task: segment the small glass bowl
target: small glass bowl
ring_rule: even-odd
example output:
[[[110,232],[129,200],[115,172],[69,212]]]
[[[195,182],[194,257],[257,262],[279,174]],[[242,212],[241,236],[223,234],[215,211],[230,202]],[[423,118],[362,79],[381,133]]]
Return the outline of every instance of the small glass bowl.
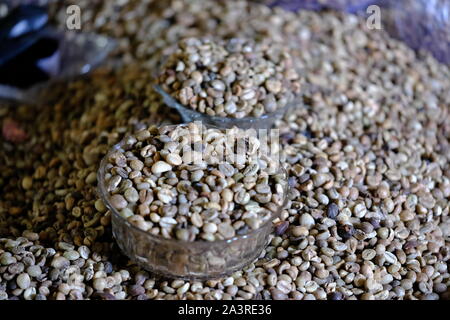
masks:
[[[170,278],[178,278],[188,280],[204,280],[223,277],[241,269],[259,257],[262,251],[268,243],[269,235],[273,230],[273,220],[279,217],[280,213],[287,203],[288,181],[287,171],[280,166],[280,171],[286,178],[283,184],[283,203],[261,227],[246,234],[236,236],[230,239],[214,241],[197,240],[192,242],[175,239],[168,239],[153,235],[136,227],[122,217],[112,205],[105,184],[106,167],[108,163],[108,159],[112,153],[118,150],[125,151],[132,147],[126,143],[126,138],[119,143],[112,147],[106,156],[102,159],[97,176],[98,180],[98,191],[101,199],[112,214],[112,231],[117,243],[124,254],[148,271]]]
[[[285,114],[292,108],[300,104],[302,100],[297,98],[290,102],[284,107],[277,110],[271,113],[265,114],[259,117],[248,117],[238,118],[211,116],[194,110],[183,105],[165,91],[158,85],[154,85],[154,89],[161,95],[165,104],[169,107],[178,111],[180,114],[184,122],[189,122],[200,121],[207,125],[224,129],[228,129],[235,126],[242,129],[270,129],[276,121],[282,119]]]

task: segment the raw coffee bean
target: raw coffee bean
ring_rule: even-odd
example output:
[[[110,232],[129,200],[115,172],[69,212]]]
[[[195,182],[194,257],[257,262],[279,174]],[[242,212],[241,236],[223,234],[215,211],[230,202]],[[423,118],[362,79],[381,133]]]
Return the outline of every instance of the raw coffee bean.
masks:
[[[172,168],[173,167],[169,164],[163,161],[157,161],[152,167],[152,171],[154,174],[158,174],[166,172],[171,170]]]
[[[288,221],[284,221],[277,224],[276,223],[275,230],[275,234],[279,236],[284,234],[289,227],[289,223]]]
[[[355,231],[354,227],[351,225],[345,224],[347,225],[342,225],[338,226],[338,234],[342,239],[347,240],[349,239],[354,235]]]
[[[25,290],[26,289],[30,286],[30,282],[31,282],[30,276],[26,273],[20,273],[22,274],[18,275],[17,280],[16,279],[18,287]]]
[[[335,219],[338,216],[339,212],[339,208],[336,204],[332,202],[327,207],[327,217],[331,219]]]

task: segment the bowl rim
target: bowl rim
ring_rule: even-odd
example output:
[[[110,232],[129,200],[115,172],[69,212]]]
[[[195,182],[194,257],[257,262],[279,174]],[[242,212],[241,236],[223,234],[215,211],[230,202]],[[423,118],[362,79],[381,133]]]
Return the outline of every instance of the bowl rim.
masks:
[[[288,182],[288,171],[280,164],[276,174],[283,173],[286,178],[283,188],[283,201],[281,205],[277,206],[276,212],[272,212],[270,218],[259,227],[244,234],[240,235],[236,235],[228,239],[210,241],[202,239],[191,241],[181,240],[174,238],[165,238],[143,230],[132,224],[119,214],[118,210],[113,207],[109,199],[109,192],[107,191],[104,178],[106,173],[105,170],[109,157],[115,152],[120,149],[124,150],[123,147],[127,145],[127,139],[134,136],[132,133],[124,137],[120,142],[112,146],[101,160],[97,173],[97,192],[99,197],[111,213],[129,228],[146,236],[154,239],[157,241],[182,245],[188,245],[211,246],[217,244],[225,244],[254,237],[257,234],[268,227],[273,227],[273,221],[279,217],[289,201],[288,194],[290,188]],[[179,124],[158,126],[158,128],[163,127],[174,127],[183,125],[187,125],[187,123],[183,123]],[[212,126],[201,123],[204,125],[211,128]],[[225,130],[219,128],[214,129]]]

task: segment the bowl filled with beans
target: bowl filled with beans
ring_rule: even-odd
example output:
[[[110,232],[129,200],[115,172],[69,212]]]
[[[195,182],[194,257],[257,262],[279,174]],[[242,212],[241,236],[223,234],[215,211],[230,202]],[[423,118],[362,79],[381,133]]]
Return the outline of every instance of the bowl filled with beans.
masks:
[[[155,89],[161,94],[166,105],[177,110],[185,122],[200,121],[207,124],[222,128],[230,128],[234,126],[245,129],[252,128],[271,128],[276,120],[280,120],[289,109],[301,106],[300,97],[301,77],[294,67],[293,59],[286,48],[267,39],[260,42],[239,38],[235,38],[224,40],[218,40],[207,38],[188,38],[179,42],[177,50],[166,58],[162,64],[156,78]]]
[[[209,127],[197,122],[193,123],[158,127],[154,126],[127,137],[112,148],[102,161],[98,174],[99,192],[101,198],[112,214],[113,233],[120,248],[125,254],[148,270],[165,276],[188,279],[205,279],[219,277],[240,269],[258,257],[267,243],[273,227],[273,221],[277,219],[287,200],[287,173],[277,161],[276,156],[278,146],[265,147],[262,139],[250,131],[237,128],[223,129]]]

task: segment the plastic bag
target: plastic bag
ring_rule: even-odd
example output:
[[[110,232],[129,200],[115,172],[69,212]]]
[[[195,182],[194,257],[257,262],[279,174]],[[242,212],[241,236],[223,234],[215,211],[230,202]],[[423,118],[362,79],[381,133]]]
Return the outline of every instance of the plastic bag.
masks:
[[[52,30],[48,30],[49,35],[58,39],[60,45],[58,61],[59,69],[55,72],[50,80],[45,82],[39,83],[27,89],[23,90],[15,87],[4,85],[0,85],[0,98],[31,103],[39,102],[43,97],[41,94],[43,90],[54,82],[69,79],[73,77],[85,74],[98,66],[114,48],[116,44],[112,39],[96,34],[68,32],[63,32]]]
[[[391,8],[393,17],[395,21],[395,25],[397,36],[412,48],[417,50],[422,49],[428,50],[433,54],[435,58],[444,63],[450,64],[450,0],[398,0],[392,2]]]
[[[18,6],[23,5],[34,5],[44,7],[50,4],[62,0],[0,0],[0,18],[5,17],[8,13],[10,11]]]
[[[265,2],[270,6],[279,6],[285,9],[295,11],[300,9],[315,10],[332,9],[352,13],[356,13],[360,11],[365,11],[367,7],[373,4],[376,4],[380,1],[372,0],[274,0]]]
[[[450,0],[268,0],[262,1],[271,7],[279,6],[285,9],[295,11],[300,9],[315,10],[331,9],[365,15],[367,8],[371,5],[379,5],[382,9],[382,22],[388,32],[394,37],[403,41],[412,48],[416,50],[424,49],[429,51],[438,60],[443,63],[450,64]]]
[[[33,103],[40,102],[43,97],[43,90],[53,82],[67,79],[87,73],[100,64],[115,46],[115,41],[104,36],[73,31],[59,31],[47,25],[45,9],[35,6],[19,6],[13,12],[2,20],[3,28],[0,32],[0,57],[0,98],[2,99]]]
[[[0,4],[4,4],[9,8],[13,8],[20,5],[29,5],[46,6],[51,3],[53,3],[61,0],[0,0]]]

